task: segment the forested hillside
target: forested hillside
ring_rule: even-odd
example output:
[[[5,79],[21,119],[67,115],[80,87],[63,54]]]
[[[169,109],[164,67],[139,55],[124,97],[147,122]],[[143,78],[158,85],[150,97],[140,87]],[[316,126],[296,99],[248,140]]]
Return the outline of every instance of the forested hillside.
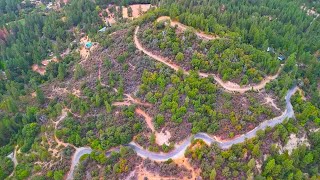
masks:
[[[0,0],[0,179],[140,179],[144,178],[155,179],[167,178],[174,179],[279,179],[319,179],[320,143],[320,5],[319,1],[293,0],[245,0],[241,1],[219,0],[71,0],[65,1],[43,0],[39,1],[21,0]]]
[[[164,0],[164,8],[172,18],[176,19],[185,24],[202,30],[206,32],[237,38],[241,42],[250,44],[257,48],[266,51],[268,47],[274,48],[276,53],[284,55],[287,57],[294,54],[295,58],[291,64],[297,63],[298,67],[294,79],[300,80],[305,84],[304,88],[313,98],[314,102],[320,106],[318,99],[320,98],[318,93],[316,93],[320,75],[319,66],[319,57],[320,41],[319,37],[320,29],[320,18],[314,15],[307,15],[307,11],[302,11],[300,5],[302,6],[305,1],[292,1],[288,0],[280,1],[276,0],[266,1],[234,1],[220,0],[216,1],[212,0],[197,1],[189,0],[183,0],[178,2],[171,0]]]

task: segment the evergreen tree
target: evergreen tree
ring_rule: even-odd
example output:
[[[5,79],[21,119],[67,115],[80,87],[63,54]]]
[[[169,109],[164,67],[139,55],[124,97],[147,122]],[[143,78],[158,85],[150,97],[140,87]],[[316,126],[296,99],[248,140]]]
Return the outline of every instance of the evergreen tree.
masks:
[[[77,80],[84,76],[85,72],[80,64],[76,64],[75,67],[74,78]]]
[[[45,101],[45,97],[43,91],[42,92],[41,88],[37,88],[36,91],[36,95],[37,101],[39,104],[43,104]]]
[[[61,63],[60,62],[58,69],[58,79],[62,81],[62,79],[63,81],[66,75],[66,71],[65,66]]]

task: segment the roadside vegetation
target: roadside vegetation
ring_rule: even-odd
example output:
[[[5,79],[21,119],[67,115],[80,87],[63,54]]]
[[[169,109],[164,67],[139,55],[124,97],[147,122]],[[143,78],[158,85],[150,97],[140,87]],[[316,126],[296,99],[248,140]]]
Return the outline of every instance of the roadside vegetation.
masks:
[[[300,7],[305,7],[319,13],[319,4],[315,1],[293,0],[249,1],[206,0],[202,1],[186,0],[163,0],[160,5],[158,0],[101,1],[71,0],[57,8],[48,9],[49,1],[42,1],[40,6],[27,1],[13,0],[0,0],[0,179],[63,179],[67,177],[73,156],[79,147],[91,147],[93,152],[82,157],[73,175],[75,179],[92,178],[122,179],[150,173],[169,178],[193,177],[190,168],[195,168],[203,179],[253,178],[258,179],[318,179],[320,156],[320,70],[320,18]],[[173,160],[157,163],[139,156],[127,144],[133,141],[143,148],[154,153],[169,153],[175,148],[175,144],[180,143],[193,134],[204,132],[223,140],[231,139],[250,131],[264,121],[281,115],[285,109],[284,97],[288,90],[297,85],[300,90],[291,98],[296,118],[288,119],[284,123],[257,133],[257,137],[223,151],[215,144],[210,145],[198,140],[193,141],[185,153],[185,161],[193,167],[178,164]],[[229,92],[218,84],[212,76],[202,77],[199,72],[215,74],[225,82],[229,81],[244,86],[258,83],[279,72],[279,76],[259,91],[250,90],[244,93]],[[137,36],[144,46],[154,54],[164,56],[182,70],[174,71],[136,48],[134,33],[137,26],[141,26]],[[122,8],[127,7],[130,15],[129,5],[151,3],[150,12],[140,12],[137,19],[123,18]],[[188,26],[185,31],[170,26],[168,22],[157,22],[158,17],[169,16],[172,20]],[[111,25],[102,19],[111,16],[105,9],[111,10],[117,21]],[[217,38],[206,40],[196,35],[199,31]],[[42,75],[33,69],[34,64],[45,69]],[[93,48],[84,48],[85,42],[92,42]],[[278,56],[283,56],[286,60],[279,61]],[[182,69],[188,70],[189,74],[183,73]],[[105,32],[98,31],[105,27]]]

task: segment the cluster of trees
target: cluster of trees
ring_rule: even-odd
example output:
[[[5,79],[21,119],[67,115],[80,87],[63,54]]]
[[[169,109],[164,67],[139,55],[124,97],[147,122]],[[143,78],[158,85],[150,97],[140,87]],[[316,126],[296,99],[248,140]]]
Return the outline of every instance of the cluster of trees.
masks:
[[[220,74],[223,80],[231,80],[243,85],[253,82],[256,83],[262,80],[266,75],[275,74],[280,67],[280,63],[274,54],[266,52],[267,47],[263,50],[259,50],[250,45],[240,42],[239,39],[233,39],[223,38],[210,41],[204,41],[196,37],[192,30],[187,30],[181,34],[176,34],[176,28],[169,26],[165,27],[163,22],[155,23],[150,28],[151,24],[146,24],[143,28],[144,32],[140,35],[141,39],[148,48],[155,51],[161,51],[163,55],[177,61],[183,68],[206,72],[216,73]]]
[[[141,163],[142,159],[136,156],[136,154],[133,150],[128,147],[121,146],[117,151],[113,151],[110,153],[105,153],[98,151],[94,151],[89,155],[83,156],[81,162],[75,171],[74,178],[77,179],[82,179],[86,177],[86,173],[90,173],[92,178],[98,177],[97,178],[120,179],[124,179],[135,167]],[[102,170],[96,169],[97,165],[101,166]]]
[[[292,97],[292,103],[294,103],[294,109],[296,117],[298,118],[301,126],[304,126],[308,124],[315,124],[318,126],[320,126],[320,108],[318,108],[311,102],[305,102],[301,95],[296,95]]]
[[[24,23],[14,23],[5,27],[0,24],[1,29],[5,28],[10,32],[4,41],[0,43],[0,49],[1,69],[5,74],[5,78],[1,78],[1,93],[0,97],[2,101],[1,109],[3,110],[2,117],[0,121],[0,131],[1,146],[9,142],[9,139],[26,125],[24,118],[28,106],[33,106],[22,101],[19,97],[26,95],[26,91],[29,93],[36,90],[39,105],[43,104],[45,98],[41,90],[37,87],[39,83],[52,79],[58,76],[61,81],[67,76],[66,70],[70,62],[80,57],[76,55],[71,55],[64,58],[65,63],[61,64],[50,63],[48,66],[48,73],[42,77],[31,71],[31,65],[35,63],[39,63],[52,52],[61,60],[60,53],[67,48],[74,37],[72,32],[68,30],[72,27],[77,26],[86,32],[97,32],[101,23],[96,12],[94,3],[90,1],[71,1],[65,11],[61,12],[51,12],[45,15],[41,12],[33,12],[21,14],[16,12],[24,10],[28,7],[20,6],[21,1],[9,1],[1,0],[0,15],[4,14],[13,13],[17,16],[23,15]],[[63,20],[62,16],[69,16]],[[29,122],[35,122],[35,119]]]
[[[24,137],[24,141],[23,145],[20,150],[24,153],[30,150],[35,138],[38,134],[40,132],[40,128],[38,124],[36,123],[32,123],[25,125],[22,130],[22,136]]]
[[[311,29],[319,27],[319,20],[309,26],[313,18],[308,16],[299,7],[306,1],[300,0],[296,0],[293,2],[288,0],[280,2],[276,0],[266,2],[256,1],[252,1],[232,2],[224,0],[215,1],[209,0],[198,2],[190,0],[185,0],[177,2],[172,0],[165,0],[163,4],[164,8],[169,9],[170,15],[173,18],[179,19],[182,23],[208,32],[219,33],[222,31],[225,33],[230,30],[239,34],[243,41],[262,47],[263,43],[269,44],[276,48],[284,50],[288,53],[292,53],[299,49],[301,53],[304,50],[314,52],[319,47],[319,43],[314,44],[308,43],[304,43],[300,44],[299,42],[315,42],[310,35],[317,35],[317,32]],[[222,28],[213,28],[218,24]],[[290,37],[298,37],[297,36],[302,38],[291,39]]]
[[[99,115],[95,115],[91,116],[88,115],[84,116],[87,113],[81,113],[81,109],[82,105],[80,105],[80,113],[86,118],[83,119],[77,118],[77,121],[73,118],[66,118],[62,124],[62,128],[57,131],[57,135],[60,139],[64,139],[65,141],[78,146],[90,145],[93,149],[102,150],[106,150],[121,144],[125,144],[129,143],[132,139],[134,135],[142,131],[143,127],[141,120],[137,119],[134,113],[135,107],[133,106],[126,107],[121,109],[119,115],[115,117],[113,114],[116,110],[111,106],[112,102],[107,102],[109,101],[103,99],[107,96],[96,95],[91,98],[93,106],[89,107],[87,103],[83,102],[81,104],[86,104],[87,110],[89,113],[98,108]],[[72,101],[71,110],[75,110],[76,102]]]
[[[276,0],[266,1],[234,1],[220,0],[216,1],[208,0],[203,1],[183,0],[178,2],[173,0],[164,0],[162,4],[163,9],[163,14],[169,14],[171,18],[179,20],[182,23],[207,32],[221,35],[227,37],[234,37],[238,39],[243,43],[250,44],[257,48],[261,48],[264,52],[268,46],[275,48],[276,51],[288,57],[295,53],[295,61],[299,67],[296,74],[293,79],[300,79],[304,84],[303,89],[310,94],[314,104],[319,107],[319,101],[315,101],[319,99],[318,81],[320,74],[318,70],[320,66],[319,57],[316,52],[320,46],[320,37],[318,29],[320,29],[320,18],[315,18],[311,15],[307,15],[306,11],[302,10],[301,6],[306,3],[309,8],[313,6],[319,7],[319,3],[312,1],[297,0],[293,1],[289,0],[280,1]],[[287,75],[283,75],[283,79],[276,82],[280,87],[286,87],[289,83],[286,82],[292,82]],[[281,90],[275,85],[271,89],[282,96],[287,89],[281,88]]]
[[[15,21],[22,20],[26,14],[27,15],[30,11],[32,11],[34,7],[35,6],[31,4],[30,1],[24,1],[27,3],[21,3],[21,0],[14,0],[10,1],[6,0],[1,0],[0,3],[0,17],[1,15],[0,23],[0,27],[5,26],[3,25],[14,23]]]
[[[6,157],[2,157],[0,160],[0,178],[3,179],[4,179],[10,175],[14,169],[14,165],[11,159],[10,159]]]
[[[196,72],[191,72],[189,76],[184,76],[182,72],[178,72],[173,74],[158,73],[157,71],[151,72],[145,70],[142,76],[142,83],[139,90],[139,96],[149,102],[156,104],[158,113],[155,119],[156,127],[161,128],[165,123],[172,122],[179,124],[186,122],[192,123],[192,133],[205,132],[214,133],[220,128],[222,121],[227,121],[224,128],[228,128],[231,137],[248,128],[248,124],[256,124],[261,121],[275,116],[272,110],[262,106],[253,95],[248,95],[249,103],[247,108],[241,107],[235,96],[234,97],[218,90],[217,86],[213,82],[213,78],[200,78]],[[222,132],[220,133],[224,134],[227,132]]]
[[[89,34],[96,33],[102,24],[102,23],[95,8],[95,4],[90,1],[71,1],[69,5],[65,9],[64,13],[52,12],[45,16],[40,13],[31,13],[26,16],[23,24],[14,24],[9,27],[10,34],[7,43],[0,44],[0,56],[2,61],[5,65],[3,70],[6,70],[7,76],[15,80],[24,80],[28,81],[31,75],[25,76],[20,75],[27,74],[30,69],[30,65],[36,63],[40,63],[43,59],[47,57],[50,52],[52,52],[59,57],[59,54],[67,48],[72,40],[74,39],[73,34],[69,29],[76,26]],[[66,16],[69,18],[63,19],[62,17]]]
[[[261,179],[317,179],[319,174],[318,164],[319,160],[320,143],[319,132],[314,132],[308,129],[311,127],[315,128],[319,127],[319,110],[310,102],[305,102],[300,94],[292,97],[292,102],[296,115],[296,120],[291,119],[283,124],[277,125],[274,129],[268,128],[264,131],[257,131],[257,138],[251,139],[242,144],[233,145],[229,150],[221,150],[218,146],[214,144],[210,146],[201,141],[194,141],[191,146],[187,149],[185,155],[191,158],[192,165],[199,167],[203,170],[201,174],[203,178],[214,179],[238,177]],[[289,137],[293,133],[299,136],[303,134],[307,136],[310,146],[304,145],[300,145],[290,153],[286,150],[285,152],[280,151],[281,147],[288,143]],[[263,165],[259,168],[258,163]],[[267,158],[263,157],[268,154]]]
[[[291,133],[297,133],[298,130],[296,122],[290,120],[287,124],[277,126],[274,130],[268,129],[265,131],[259,131],[257,138],[249,140],[242,144],[233,145],[229,150],[222,150],[215,144],[208,146],[202,141],[195,140],[187,150],[185,154],[187,157],[191,158],[191,162],[194,166],[199,167],[203,170],[201,174],[204,179],[221,179],[236,177],[250,178],[253,177],[256,179],[296,179],[294,178],[302,179],[306,178],[317,179],[318,173],[319,148],[319,133],[311,133],[309,137],[310,139],[310,148],[304,145],[300,146],[290,154],[286,151],[280,154],[278,143],[281,146],[288,142],[288,138]],[[266,154],[270,155],[265,160],[264,157]],[[260,170],[258,164],[262,163],[261,169]]]
[[[91,1],[81,0],[72,0],[65,8],[65,14],[68,18],[68,19],[73,26],[78,26],[83,30],[91,34],[95,34],[100,27],[101,29],[102,24],[102,20],[100,19],[98,15],[98,11],[96,8],[97,4]]]
[[[14,179],[55,179],[62,179],[67,173],[69,171],[71,158],[75,150],[70,146],[60,149],[58,156],[59,156],[59,159],[55,159],[54,157],[48,149],[48,144],[44,141],[48,140],[44,136],[42,142],[41,138],[36,138],[36,140],[32,146],[32,148],[29,152],[16,155],[19,163],[16,167],[14,173],[12,177]],[[41,127],[42,131],[49,131],[45,127]],[[48,165],[51,163],[50,168]]]

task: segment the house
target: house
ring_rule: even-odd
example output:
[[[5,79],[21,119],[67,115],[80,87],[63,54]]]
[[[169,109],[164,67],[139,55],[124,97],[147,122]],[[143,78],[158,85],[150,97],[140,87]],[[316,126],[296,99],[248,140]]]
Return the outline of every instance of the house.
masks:
[[[281,55],[279,55],[278,58],[278,60],[282,61],[285,60],[285,56]]]
[[[92,46],[92,42],[86,42],[85,44],[85,48],[90,49]]]

